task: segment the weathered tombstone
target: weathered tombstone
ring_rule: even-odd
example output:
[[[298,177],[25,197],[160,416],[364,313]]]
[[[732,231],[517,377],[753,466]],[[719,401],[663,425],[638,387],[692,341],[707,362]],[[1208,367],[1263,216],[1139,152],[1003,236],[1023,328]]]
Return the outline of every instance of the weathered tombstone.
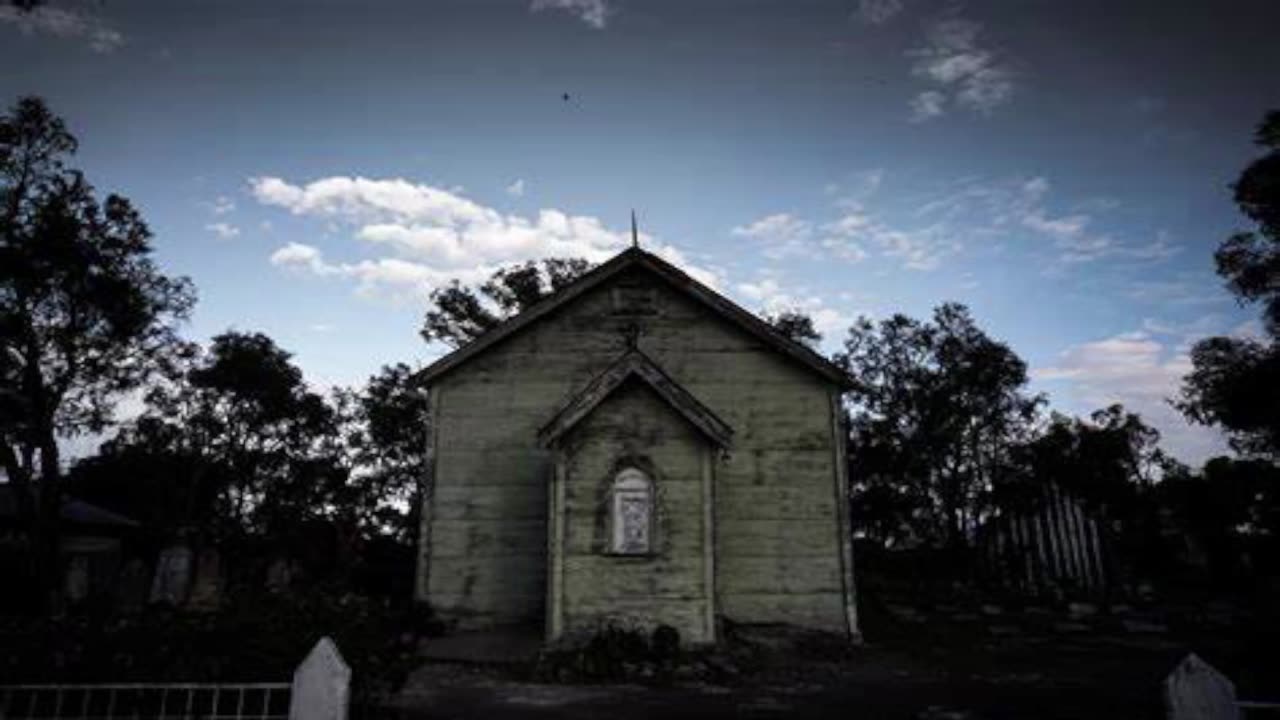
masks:
[[[292,684],[289,719],[294,720],[347,720],[351,672],[330,638],[322,637],[295,671]]]
[[[151,590],[150,601],[154,603],[164,602],[173,605],[179,605],[185,600],[190,581],[191,569],[191,549],[185,546],[179,545],[166,548],[161,552],[157,565],[155,577]]]
[[[199,610],[215,610],[219,605],[221,593],[221,572],[220,555],[217,549],[210,547],[201,550],[198,555],[195,576],[190,596],[188,600],[188,607]]]
[[[141,608],[147,597],[147,569],[144,563],[139,558],[133,558],[123,568],[117,581],[116,594],[117,607],[121,612],[130,613],[135,612]]]
[[[1170,674],[1164,682],[1164,697],[1168,720],[1239,720],[1241,716],[1233,683],[1214,668],[1192,653],[1187,656]]]
[[[280,557],[272,561],[267,570],[266,586],[271,593],[280,593],[288,590],[293,581],[294,569],[293,563],[287,558]]]
[[[90,562],[88,557],[84,555],[73,555],[69,560],[65,578],[64,587],[67,601],[74,603],[82,601],[88,597],[90,589]]]

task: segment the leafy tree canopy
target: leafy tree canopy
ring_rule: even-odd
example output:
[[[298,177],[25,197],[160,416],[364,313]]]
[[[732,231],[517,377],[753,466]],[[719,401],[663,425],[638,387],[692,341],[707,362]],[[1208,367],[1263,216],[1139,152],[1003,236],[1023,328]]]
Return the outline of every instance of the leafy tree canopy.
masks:
[[[1235,200],[1241,211],[1258,225],[1255,230],[1236,233],[1222,243],[1215,255],[1217,270],[1241,302],[1261,303],[1266,338],[1213,337],[1200,341],[1192,349],[1193,370],[1184,378],[1181,396],[1176,405],[1190,420],[1226,429],[1236,451],[1280,459],[1280,110],[1267,113],[1257,132],[1256,141],[1265,152],[1244,170],[1233,187]]]
[[[767,315],[764,319],[783,335],[794,341],[815,347],[822,339],[821,333],[817,331],[810,316],[798,310],[787,310],[775,314]]]
[[[52,569],[61,471],[58,438],[103,429],[112,419],[113,406],[122,394],[143,384],[156,370],[161,369],[179,344],[175,329],[194,304],[194,292],[188,280],[164,275],[151,258],[151,232],[127,199],[113,194],[100,201],[82,173],[66,165],[78,146],[75,138],[39,97],[24,97],[0,118],[0,465],[18,491],[20,516],[32,530],[42,557],[38,567]],[[47,588],[54,580],[50,571],[41,581]]]
[[[591,268],[587,260],[554,258],[537,262],[533,261],[497,270],[487,281],[475,288],[464,286],[456,280],[448,286],[433,290],[420,334],[427,341],[441,341],[455,348],[464,345],[498,324],[571,283]]]
[[[217,523],[202,529],[221,534],[260,530],[326,511],[327,503],[347,479],[338,444],[337,414],[322,396],[310,390],[290,356],[265,335],[230,332],[215,336],[207,353],[188,347],[183,368],[171,380],[152,389],[146,397],[147,410],[104,447],[104,455],[126,455],[143,451],[179,458],[193,471],[191,507],[196,507],[195,498],[214,497],[215,514],[203,518]],[[201,516],[191,517],[192,525],[203,525]]]
[[[851,327],[844,351],[836,360],[860,382],[851,395],[849,462],[855,489],[855,506],[869,532],[883,542],[915,541],[961,545],[1005,467],[1011,447],[1029,435],[1041,398],[1026,395],[1027,366],[1012,350],[981,332],[963,305],[945,304],[936,309],[931,323],[896,315],[876,324],[864,318]]]

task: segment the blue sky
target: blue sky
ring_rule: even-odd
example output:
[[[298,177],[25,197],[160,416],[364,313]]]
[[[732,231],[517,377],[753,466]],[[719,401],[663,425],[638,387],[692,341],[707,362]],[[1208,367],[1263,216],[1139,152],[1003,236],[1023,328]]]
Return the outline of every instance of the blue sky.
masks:
[[[1188,427],[1166,403],[1188,366],[1188,344],[1207,334],[1256,332],[1255,310],[1237,307],[1212,271],[1212,251],[1242,221],[1227,187],[1253,155],[1252,130],[1267,108],[1280,105],[1280,47],[1272,36],[1280,10],[1274,2],[931,2],[927,0],[737,1],[552,0],[374,3],[113,2],[52,2],[31,16],[0,8],[0,87],[7,106],[21,94],[41,94],[82,139],[78,162],[98,188],[131,197],[153,228],[158,259],[171,272],[191,276],[201,297],[187,334],[201,340],[229,328],[264,331],[293,353],[314,384],[358,383],[385,362],[427,363],[442,352],[417,336],[426,294],[449,277],[475,281],[503,264],[556,254],[603,259],[626,244],[628,212],[637,208],[646,244],[754,311],[796,307],[813,314],[833,351],[857,314],[925,316],[944,300],[966,302],[983,328],[1018,351],[1057,410],[1081,414],[1119,400],[1157,424],[1174,454],[1194,463],[1223,447],[1214,432]]]

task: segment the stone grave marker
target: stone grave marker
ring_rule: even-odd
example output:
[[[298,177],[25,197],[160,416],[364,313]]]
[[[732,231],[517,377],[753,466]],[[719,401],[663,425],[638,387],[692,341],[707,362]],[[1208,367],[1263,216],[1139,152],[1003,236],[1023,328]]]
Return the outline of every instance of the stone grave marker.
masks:
[[[192,560],[190,548],[183,545],[167,547],[160,554],[150,596],[151,603],[163,602],[173,605],[179,605],[185,600],[190,581]]]
[[[132,558],[122,570],[117,581],[116,592],[117,607],[121,612],[130,613],[138,611],[146,601],[148,590],[147,586],[148,580],[147,567],[140,558]]]
[[[90,559],[84,555],[73,555],[69,561],[66,571],[64,587],[67,600],[73,603],[83,601],[88,597],[90,590]]]
[[[1192,652],[1169,674],[1164,683],[1164,697],[1168,720],[1240,720],[1241,716],[1233,683],[1226,677]]]
[[[201,550],[198,556],[194,581],[188,603],[189,607],[200,610],[216,610],[220,602],[222,585],[220,555],[217,549],[210,547]]]
[[[330,638],[322,637],[295,671],[293,678],[289,716],[291,720],[347,720],[351,672]]]

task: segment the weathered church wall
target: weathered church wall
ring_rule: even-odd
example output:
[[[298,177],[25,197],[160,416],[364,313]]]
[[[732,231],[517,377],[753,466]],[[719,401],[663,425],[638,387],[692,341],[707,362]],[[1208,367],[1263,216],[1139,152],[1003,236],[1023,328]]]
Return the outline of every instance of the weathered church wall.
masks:
[[[708,609],[712,599],[708,584],[706,546],[704,460],[711,451],[705,439],[645,385],[633,380],[611,395],[564,438],[563,492],[560,609],[564,632],[589,630],[612,617],[650,628],[661,623],[676,628],[685,642],[704,643],[714,639],[714,629]],[[618,471],[635,466],[651,479],[655,494],[653,552],[643,556],[610,556],[610,489]]]
[[[716,575],[718,612],[740,622],[787,622],[845,630],[836,501],[834,445],[829,386],[824,380],[638,267],[585,294],[439,378],[434,387],[438,428],[433,495],[429,501],[430,537],[422,546],[427,579],[419,578],[419,594],[447,616],[474,616],[488,622],[544,619],[546,586],[546,515],[552,456],[536,444],[537,432],[570,398],[625,350],[624,327],[635,322],[643,327],[638,347],[735,430],[732,453],[716,464]],[[643,284],[657,288],[657,315],[638,317],[619,315],[608,285]]]

